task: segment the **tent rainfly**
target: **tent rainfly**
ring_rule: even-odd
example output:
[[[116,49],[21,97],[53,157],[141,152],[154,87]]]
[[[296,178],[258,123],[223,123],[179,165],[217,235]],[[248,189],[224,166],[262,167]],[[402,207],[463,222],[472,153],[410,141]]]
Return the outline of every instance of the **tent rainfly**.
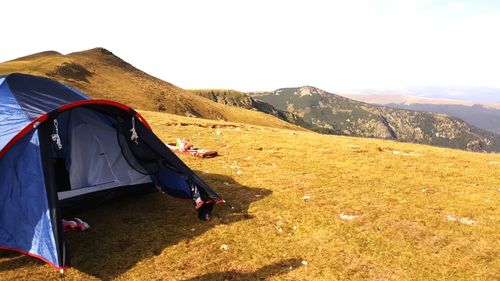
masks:
[[[160,190],[175,197],[192,201],[201,219],[208,219],[214,205],[224,201],[213,190],[175,155],[164,144],[153,132],[142,116],[127,106],[116,102],[104,100],[93,100],[73,88],[47,78],[15,73],[0,77],[0,248],[17,251],[40,259],[60,270],[70,267],[70,258],[66,247],[60,213],[64,210],[123,196]]]

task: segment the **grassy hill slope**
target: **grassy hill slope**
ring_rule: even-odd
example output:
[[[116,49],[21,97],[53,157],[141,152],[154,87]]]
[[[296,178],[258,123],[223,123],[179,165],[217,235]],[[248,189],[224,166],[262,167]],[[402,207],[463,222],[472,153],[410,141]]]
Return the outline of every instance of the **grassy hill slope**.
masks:
[[[165,142],[183,136],[191,138],[196,146],[218,150],[221,156],[211,159],[200,159],[182,155],[182,159],[228,201],[215,210],[215,218],[207,223],[198,220],[191,204],[177,201],[161,194],[152,194],[118,202],[78,214],[93,227],[87,232],[67,234],[74,268],[66,272],[66,280],[116,279],[121,280],[393,280],[496,280],[500,272],[500,155],[477,153],[383,140],[326,135],[219,121],[204,120],[151,112],[141,112]],[[0,278],[18,280],[33,279],[58,280],[58,274],[48,266],[32,258],[0,251]]]
[[[210,119],[219,119],[275,127],[304,130],[291,124],[268,115],[239,108],[227,107],[192,94],[174,85],[154,77],[134,67],[104,48],[96,48],[90,50],[63,55],[53,51],[38,53],[6,62],[0,64],[0,75],[15,72],[19,72],[50,77],[84,92],[93,98],[114,100],[131,106],[136,109],[166,112],[186,116],[192,116]]]

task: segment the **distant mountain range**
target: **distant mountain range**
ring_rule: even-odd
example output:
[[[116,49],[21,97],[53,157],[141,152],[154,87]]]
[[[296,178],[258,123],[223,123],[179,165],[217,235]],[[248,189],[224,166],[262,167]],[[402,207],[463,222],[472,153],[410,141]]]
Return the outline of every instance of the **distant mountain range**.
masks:
[[[379,106],[353,100],[312,87],[306,86],[297,88],[284,88],[269,92],[259,92],[247,93],[253,98],[271,104],[277,109],[294,113],[305,121],[329,133],[365,137],[370,137],[428,144],[439,146],[463,149],[474,151],[500,151],[500,136],[471,126],[460,119],[445,115]]]
[[[395,108],[423,111],[446,114],[452,116],[457,117],[476,127],[495,133],[500,134],[500,103],[478,104],[468,101],[462,101],[454,99],[437,99],[417,97],[398,94],[343,94],[341,95],[352,99],[369,103],[383,105]]]
[[[429,86],[427,87],[413,87],[397,89],[370,90],[372,89],[358,91],[359,93],[366,94],[393,94],[427,98],[438,99],[458,100],[471,102],[477,104],[500,103],[500,88],[484,87],[449,87]]]

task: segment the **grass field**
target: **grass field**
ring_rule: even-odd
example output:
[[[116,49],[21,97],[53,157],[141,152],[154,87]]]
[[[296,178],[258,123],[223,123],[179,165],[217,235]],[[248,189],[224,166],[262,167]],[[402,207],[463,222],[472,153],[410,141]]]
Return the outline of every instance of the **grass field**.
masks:
[[[192,206],[158,193],[117,202],[81,213],[80,217],[90,223],[91,228],[88,232],[66,234],[74,267],[66,272],[65,280],[115,279],[120,280],[498,280],[500,273],[500,155],[475,153],[379,140],[320,135],[315,133],[190,118],[158,113],[142,112],[159,136],[166,142],[179,137],[189,137],[196,146],[219,151],[220,156],[212,159],[199,159],[183,155],[179,156],[200,175],[228,202],[217,207],[211,222],[199,221]],[[58,280],[60,275],[50,267],[33,258],[9,252],[0,252],[0,280]]]

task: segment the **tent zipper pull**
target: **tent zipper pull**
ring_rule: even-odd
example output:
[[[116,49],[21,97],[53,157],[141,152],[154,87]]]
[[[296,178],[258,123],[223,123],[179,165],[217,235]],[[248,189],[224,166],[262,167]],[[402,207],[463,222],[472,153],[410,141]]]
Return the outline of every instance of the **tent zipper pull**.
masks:
[[[56,142],[56,144],[59,150],[63,149],[62,148],[62,145],[61,140],[59,134],[58,127],[58,123],[57,119],[54,119],[53,123],[54,125],[54,129],[55,133],[51,135],[52,141]]]
[[[132,120],[132,128],[130,129],[131,135],[131,140],[135,142],[137,145],[138,143],[138,139],[139,139],[138,135],[136,131],[135,124],[135,118],[133,115]]]

